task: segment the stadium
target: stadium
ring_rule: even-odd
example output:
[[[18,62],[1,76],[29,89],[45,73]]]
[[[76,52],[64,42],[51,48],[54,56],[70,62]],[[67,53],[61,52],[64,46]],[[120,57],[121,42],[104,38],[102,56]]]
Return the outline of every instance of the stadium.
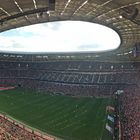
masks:
[[[140,86],[140,54],[140,0],[119,0],[115,1],[111,0],[0,0],[0,140],[140,140]],[[82,43],[84,51],[76,51],[64,52],[69,49],[64,45],[63,51],[52,45],[63,46],[58,44],[61,39],[65,41],[67,45],[71,47],[76,46],[79,42],[77,41],[79,36],[83,37],[81,40],[87,39],[86,43],[90,42],[89,37],[93,40],[97,35],[97,40],[103,45],[112,46],[112,43],[117,42],[110,35],[109,40],[109,44],[106,40],[107,34],[106,30],[102,33],[104,44],[97,32],[90,34],[91,24],[98,24],[110,29],[118,35],[120,42],[116,47],[106,50],[102,49],[97,51],[90,49],[94,46],[99,47],[97,44],[93,45],[83,45],[84,41]],[[65,36],[69,36],[69,38],[76,39],[69,42],[62,37],[52,35],[48,29],[48,37],[53,36],[51,40],[42,37],[36,38],[33,42],[30,38],[30,35],[25,35],[23,39],[19,39],[19,35],[24,34],[21,30],[21,28],[37,25],[33,30],[35,35],[40,32],[41,28],[40,24],[47,24],[57,32],[60,30],[51,24],[54,23],[60,26],[60,22],[65,22],[65,24],[73,22],[73,26],[69,25],[68,27],[71,32],[71,37],[66,31]],[[89,23],[89,30],[83,26],[78,31],[74,31],[81,25],[76,26],[76,22],[80,22]],[[23,51],[17,51],[24,44],[28,47]],[[36,46],[40,47],[38,52],[30,51],[30,48],[36,49]],[[43,50],[49,45],[54,52]],[[30,40],[30,46],[26,44],[26,40]],[[6,38],[13,37],[11,42]],[[86,29],[89,36],[85,35]],[[75,33],[82,31],[79,35]],[[12,34],[7,33],[12,30]],[[40,46],[45,46],[42,50]],[[16,37],[14,33],[18,33]],[[40,44],[37,40],[41,40]],[[51,46],[49,42],[53,43]],[[17,48],[17,50],[12,49]]]

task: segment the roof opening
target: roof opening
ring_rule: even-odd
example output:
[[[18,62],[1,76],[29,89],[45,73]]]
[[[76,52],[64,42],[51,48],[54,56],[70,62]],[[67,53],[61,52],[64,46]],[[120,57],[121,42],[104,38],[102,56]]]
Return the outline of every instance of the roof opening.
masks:
[[[85,52],[94,52],[107,51],[111,50],[116,49],[119,47],[121,41],[119,35],[113,30],[112,29],[102,25],[88,22],[76,21],[59,21],[55,22],[52,22],[40,24],[32,25],[11,30],[3,32],[0,35],[0,50],[1,52],[22,53],[58,53]]]

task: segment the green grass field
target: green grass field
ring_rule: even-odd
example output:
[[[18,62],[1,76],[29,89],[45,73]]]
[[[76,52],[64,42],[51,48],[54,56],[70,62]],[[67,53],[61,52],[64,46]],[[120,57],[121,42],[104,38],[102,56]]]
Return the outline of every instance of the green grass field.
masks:
[[[36,128],[42,131],[47,133],[64,139],[65,140],[111,140],[111,136],[108,134],[104,128],[106,120],[106,106],[112,104],[113,100],[112,99],[98,98],[83,98],[85,97],[77,98],[65,96],[55,96],[44,94],[38,93],[33,91],[20,89],[14,89],[16,90],[0,91],[0,111],[4,112],[16,119],[34,128]]]

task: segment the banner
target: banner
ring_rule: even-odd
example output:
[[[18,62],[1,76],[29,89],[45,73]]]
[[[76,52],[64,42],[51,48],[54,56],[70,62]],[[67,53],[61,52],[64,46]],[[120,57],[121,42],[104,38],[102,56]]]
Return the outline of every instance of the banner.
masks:
[[[107,106],[106,108],[106,112],[114,112],[115,110],[115,108],[111,106]]]
[[[109,132],[113,134],[113,130],[106,122],[106,128]]]
[[[112,116],[108,115],[107,118],[109,120],[114,123],[114,118]]]

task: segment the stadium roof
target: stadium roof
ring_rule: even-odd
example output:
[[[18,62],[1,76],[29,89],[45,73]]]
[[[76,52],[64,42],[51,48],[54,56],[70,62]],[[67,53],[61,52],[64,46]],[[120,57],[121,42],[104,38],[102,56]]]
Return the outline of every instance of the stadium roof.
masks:
[[[95,23],[99,23],[107,26],[115,30],[119,33],[122,42],[121,43],[120,50],[126,51],[131,50],[131,49],[135,44],[139,42],[140,38],[140,11],[139,13],[140,7],[140,1],[138,0],[115,0],[117,1],[111,0],[0,0],[0,32],[15,28],[33,24],[47,22],[55,21],[70,20],[76,20],[87,21]]]

